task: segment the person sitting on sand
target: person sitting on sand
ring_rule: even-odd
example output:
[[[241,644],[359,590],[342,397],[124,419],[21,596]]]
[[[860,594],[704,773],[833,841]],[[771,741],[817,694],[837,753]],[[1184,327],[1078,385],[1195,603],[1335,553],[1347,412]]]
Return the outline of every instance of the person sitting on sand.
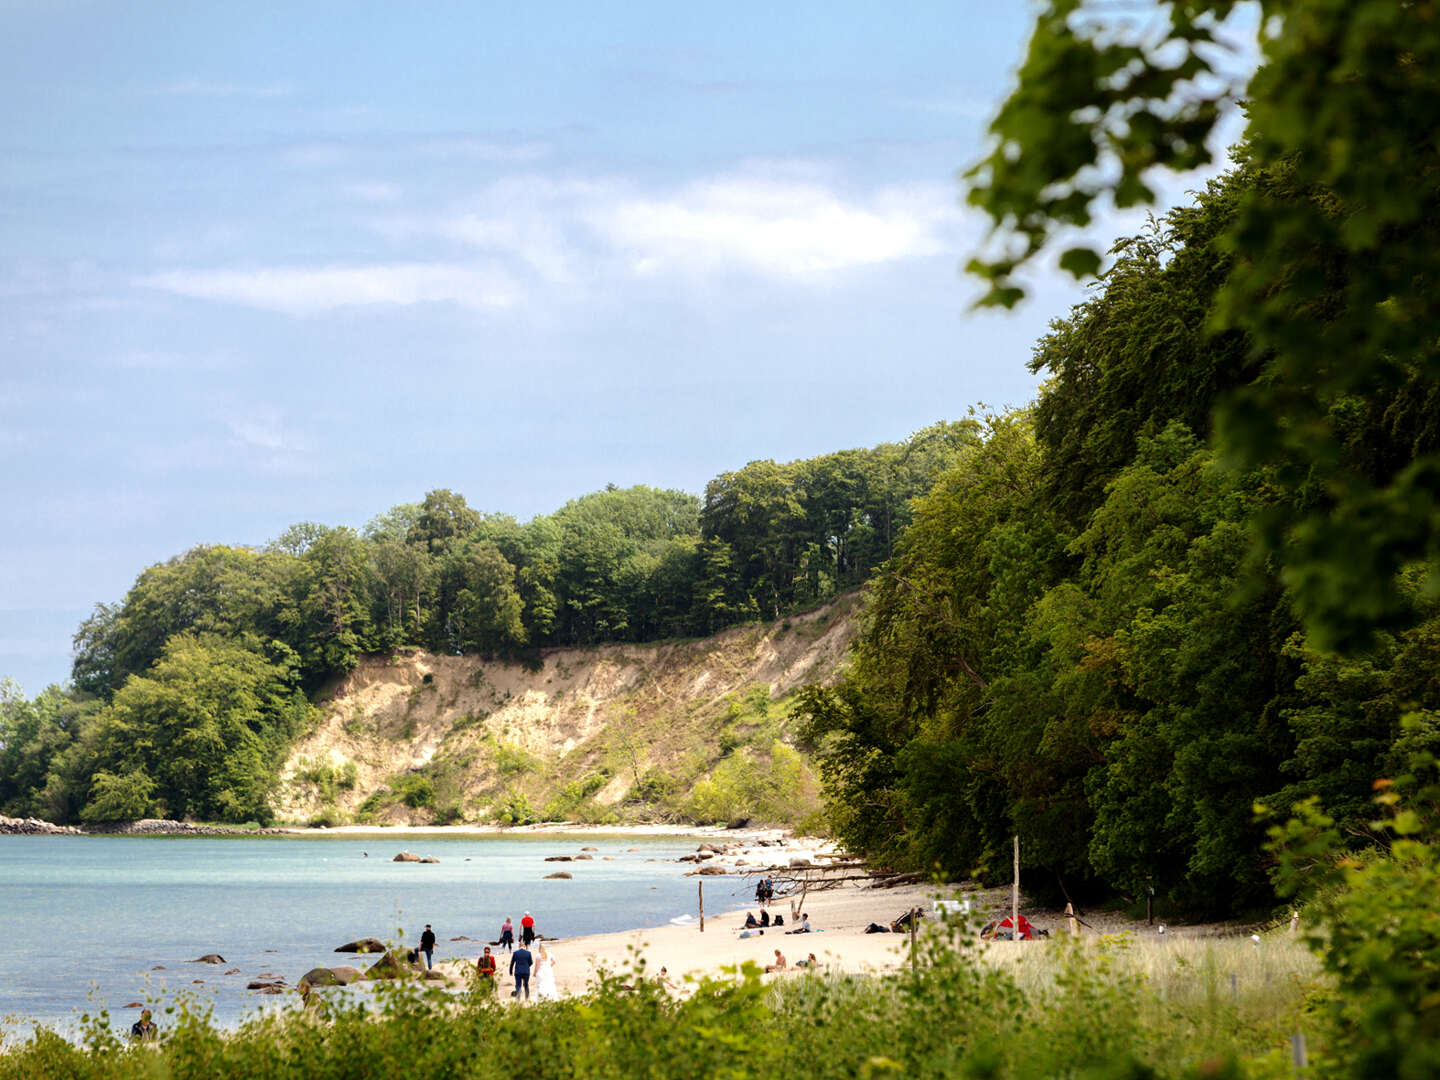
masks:
[[[801,913],[801,923],[793,930],[786,931],[787,934],[798,934],[812,932],[808,918],[808,914]]]
[[[761,923],[757,920],[753,912],[749,912],[743,927],[747,929],[760,927]]]
[[[796,962],[795,966],[813,969],[818,967],[818,961],[815,953],[810,953],[807,959]]]
[[[668,976],[668,968],[663,965],[655,981],[661,986],[672,990],[679,989],[676,985]]]
[[[774,949],[775,963],[766,965],[764,969],[765,973],[774,973],[786,970],[787,966],[787,961],[780,949]]]
[[[760,927],[768,927],[770,924],[770,915],[767,908],[767,910],[762,910],[759,923]]]

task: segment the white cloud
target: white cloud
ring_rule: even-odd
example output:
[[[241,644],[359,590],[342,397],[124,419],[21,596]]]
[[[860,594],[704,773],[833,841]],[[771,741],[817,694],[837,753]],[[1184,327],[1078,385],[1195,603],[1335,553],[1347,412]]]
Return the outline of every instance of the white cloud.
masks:
[[[886,188],[865,199],[847,198],[821,184],[749,178],[730,178],[694,184],[669,196],[629,198],[594,214],[590,223],[628,257],[633,271],[642,274],[675,271],[694,273],[727,268],[749,270],[774,278],[805,279],[859,267],[944,252],[943,228],[960,220],[951,200],[927,189]]]
[[[719,275],[822,286],[839,274],[962,250],[976,230],[959,208],[953,188],[945,184],[889,185],[865,191],[842,184],[813,162],[748,164],[743,170],[658,190],[617,179],[556,179],[539,175],[513,175],[494,181],[447,210],[425,214],[393,214],[372,220],[369,227],[395,250],[396,261],[350,266],[173,270],[144,277],[139,284],[171,293],[305,315],[353,305],[451,303],[474,308],[508,308],[544,293],[547,302],[572,301],[629,282],[691,282]],[[343,190],[375,203],[405,194],[391,185],[358,180]]]
[[[518,289],[504,274],[488,268],[449,264],[396,263],[338,267],[308,268],[271,267],[248,270],[180,270],[142,277],[137,284],[193,298],[223,301],[298,315],[309,315],[349,306],[396,305],[443,302],[478,308],[505,308],[519,301]]]

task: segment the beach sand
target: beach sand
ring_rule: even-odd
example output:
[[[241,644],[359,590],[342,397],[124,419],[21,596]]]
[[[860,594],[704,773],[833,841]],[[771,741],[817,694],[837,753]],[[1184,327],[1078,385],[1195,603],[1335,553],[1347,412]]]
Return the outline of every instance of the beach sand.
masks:
[[[909,936],[897,933],[865,934],[865,927],[871,923],[889,924],[914,905],[929,912],[937,890],[932,886],[873,887],[851,881],[819,892],[807,892],[805,903],[813,931],[808,934],[785,934],[792,926],[789,898],[776,898],[769,910],[785,916],[786,926],[741,939],[746,911],[758,911],[758,905],[706,914],[703,931],[697,919],[689,923],[543,942],[555,965],[557,987],[563,997],[583,993],[602,969],[617,974],[632,972],[638,958],[645,958],[647,975],[655,976],[663,965],[681,993],[687,992],[686,976],[696,980],[706,976],[721,977],[724,968],[752,961],[761,966],[775,963],[774,951],[779,948],[792,967],[786,975],[766,975],[766,980],[791,976],[801,970],[792,966],[814,952],[822,971],[854,974],[878,974],[895,970],[906,962]],[[442,969],[453,976],[466,978],[475,958],[445,962]],[[504,975],[509,956],[500,953],[502,998],[507,998],[514,981]]]

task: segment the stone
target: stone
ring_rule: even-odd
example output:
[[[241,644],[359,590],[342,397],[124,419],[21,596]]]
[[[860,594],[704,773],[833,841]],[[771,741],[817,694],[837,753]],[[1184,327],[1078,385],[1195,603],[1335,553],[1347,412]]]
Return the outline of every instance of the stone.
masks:
[[[430,856],[426,856],[418,860],[420,863],[427,864],[436,864],[441,861],[436,857]]]
[[[225,963],[224,958],[218,954],[206,954],[188,962],[193,963],[220,964]]]
[[[588,854],[581,854],[574,857],[575,861],[589,861],[593,860],[593,856]]]
[[[339,980],[332,969],[323,967],[318,967],[311,969],[302,975],[297,985],[304,986],[326,986],[339,985]]]
[[[545,879],[571,879],[574,877],[570,872],[560,871],[545,875]]]
[[[359,968],[351,965],[339,965],[329,969],[339,985],[348,985],[363,978],[364,974]]]
[[[248,983],[246,988],[252,990],[263,990],[274,987],[284,988],[285,984],[283,980],[253,980]]]
[[[408,851],[403,851],[392,858],[392,862],[413,862],[417,863],[421,861],[421,857]]]
[[[788,865],[793,868],[807,868],[811,866],[810,860],[799,856],[792,856],[789,860]]]
[[[712,865],[706,865],[688,873],[686,876],[713,876],[726,874],[728,872],[723,867]]]
[[[581,852],[594,852],[598,851],[598,848],[591,846],[585,846],[581,848]]]
[[[568,862],[574,860],[574,856],[565,855],[548,856],[543,860],[549,862]]]
[[[425,970],[418,958],[418,950],[399,948],[386,952],[378,961],[365,971],[363,977],[372,980],[384,980],[402,978],[418,978],[423,976]]]
[[[338,947],[333,951],[344,953],[380,953],[385,951],[385,944],[372,936],[347,943]]]

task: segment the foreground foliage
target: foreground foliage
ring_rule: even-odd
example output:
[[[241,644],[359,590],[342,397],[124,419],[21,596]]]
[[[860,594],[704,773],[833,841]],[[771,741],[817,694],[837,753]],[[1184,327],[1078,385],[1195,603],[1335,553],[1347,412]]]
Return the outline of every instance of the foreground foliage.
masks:
[[[255,1022],[229,1035],[214,1030],[203,1016],[181,1012],[165,1019],[166,1035],[154,1048],[127,1046],[97,1022],[79,1046],[45,1034],[0,1054],[0,1079],[87,1076],[99,1078],[206,1075],[256,1078],[386,1076],[663,1078],[776,1076],[1091,1077],[1283,1076],[1291,1033],[1315,1030],[1303,1014],[1305,994],[1315,986],[1314,970],[1294,943],[1280,942],[1258,963],[1248,942],[1176,950],[1137,949],[1124,939],[1023,945],[1018,965],[995,964],[970,945],[955,947],[941,934],[920,943],[915,970],[883,980],[797,974],[767,986],[752,964],[730,979],[701,984],[691,996],[676,999],[639,973],[600,981],[588,999],[504,1009],[488,997],[449,998],[404,987],[383,992],[378,1016],[341,1003]],[[1138,961],[1144,953],[1167,981]],[[1229,979],[1240,972],[1233,995]]]

